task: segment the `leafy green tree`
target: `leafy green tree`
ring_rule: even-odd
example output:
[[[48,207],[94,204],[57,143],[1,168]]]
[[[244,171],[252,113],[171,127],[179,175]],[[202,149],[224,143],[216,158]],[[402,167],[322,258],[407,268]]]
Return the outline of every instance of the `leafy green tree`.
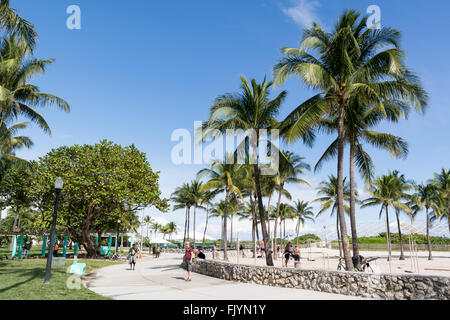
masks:
[[[163,212],[168,208],[167,199],[161,199],[158,182],[160,173],[152,171],[145,154],[141,152],[133,145],[125,147],[104,140],[94,145],[81,145],[65,146],[52,150],[46,155],[40,158],[36,170],[34,188],[34,193],[37,199],[35,206],[41,209],[46,219],[51,220],[52,211],[54,202],[54,182],[58,177],[62,177],[64,184],[58,214],[58,223],[66,228],[77,242],[85,248],[89,256],[95,256],[97,250],[90,236],[90,231],[95,231],[100,234],[103,230],[116,226],[118,219],[128,223],[129,227],[133,227],[135,223],[140,224],[136,212],[150,206],[154,206]]]
[[[387,116],[385,101],[399,101],[412,104],[418,111],[427,104],[427,94],[420,84],[419,78],[405,67],[404,52],[399,48],[400,34],[397,30],[385,27],[380,30],[367,28],[367,16],[360,18],[361,14],[353,10],[347,10],[340,17],[332,32],[326,32],[316,23],[305,31],[299,48],[281,48],[284,56],[274,67],[276,84],[282,84],[289,76],[298,75],[306,85],[318,91],[316,95],[306,101],[289,114],[281,126],[283,135],[288,142],[293,142],[299,139],[311,138],[311,127],[317,125],[323,116],[336,112],[338,121],[337,155],[338,202],[337,209],[339,217],[345,262],[347,271],[353,270],[344,212],[344,176],[343,169],[345,134],[345,119],[346,109],[350,108],[354,97],[364,105],[370,106]]]

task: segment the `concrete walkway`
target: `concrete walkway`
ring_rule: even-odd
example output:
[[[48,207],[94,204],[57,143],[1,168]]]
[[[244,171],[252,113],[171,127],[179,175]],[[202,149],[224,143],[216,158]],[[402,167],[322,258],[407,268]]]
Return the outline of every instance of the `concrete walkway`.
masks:
[[[183,257],[179,254],[164,254],[158,259],[147,257],[138,261],[135,272],[129,269],[129,265],[123,264],[111,266],[97,270],[93,273],[86,276],[86,284],[89,289],[99,294],[119,300],[351,300],[360,299],[356,297],[311,291],[298,289],[274,287],[228,281],[193,273],[191,283],[184,280],[187,275],[186,271],[179,267]]]

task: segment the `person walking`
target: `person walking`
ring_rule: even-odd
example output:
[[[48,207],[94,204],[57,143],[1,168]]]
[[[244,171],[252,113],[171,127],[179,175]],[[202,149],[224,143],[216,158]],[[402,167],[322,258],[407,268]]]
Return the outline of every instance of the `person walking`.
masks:
[[[55,244],[53,252],[53,256],[56,257],[57,257],[59,247],[58,242],[57,240],[55,243]]]
[[[215,243],[212,248],[212,255],[213,259],[216,259],[216,254],[217,248]]]
[[[298,263],[299,265],[300,259],[300,249],[298,245],[296,245],[293,251],[294,263],[294,267],[297,268]]]
[[[193,250],[189,242],[186,242],[186,249],[184,259],[185,260],[185,264],[188,274],[186,281],[191,281],[192,264],[193,254]]]
[[[134,243],[131,249],[130,247],[129,254],[129,262],[131,270],[135,270],[136,260],[136,256],[137,252],[135,244]]]
[[[31,241],[29,242],[27,242],[24,247],[24,259],[27,259],[28,257],[29,252],[31,249],[32,244]]]
[[[264,258],[265,254],[265,246],[264,241],[259,242],[261,243],[261,257]]]
[[[161,247],[159,245],[156,249],[156,258],[159,258],[160,256],[161,251]]]
[[[288,242],[288,243],[285,248],[284,253],[285,263],[285,267],[289,266],[288,265],[289,260],[292,253],[292,249],[291,242]]]

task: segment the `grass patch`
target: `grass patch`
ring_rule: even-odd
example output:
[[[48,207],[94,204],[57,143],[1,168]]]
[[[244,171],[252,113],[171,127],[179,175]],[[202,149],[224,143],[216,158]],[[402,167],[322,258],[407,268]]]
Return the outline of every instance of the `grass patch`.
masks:
[[[66,283],[71,274],[66,273],[67,269],[73,260],[66,260],[66,267],[53,267],[52,270],[50,284],[44,286],[46,259],[31,259],[29,260],[16,260],[0,261],[0,300],[109,300],[110,298],[105,297],[93,292],[81,285],[81,289],[68,289]],[[115,264],[118,262],[95,260],[81,260],[80,258],[79,262],[86,263],[86,272],[88,273],[96,269]]]

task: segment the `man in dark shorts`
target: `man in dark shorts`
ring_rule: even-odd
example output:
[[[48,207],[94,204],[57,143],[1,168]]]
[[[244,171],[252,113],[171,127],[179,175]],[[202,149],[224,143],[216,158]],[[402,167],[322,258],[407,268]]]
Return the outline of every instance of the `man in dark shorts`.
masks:
[[[185,265],[188,272],[188,276],[186,280],[187,281],[191,281],[192,263],[193,250],[189,242],[186,242],[186,249],[184,258],[185,262]]]

